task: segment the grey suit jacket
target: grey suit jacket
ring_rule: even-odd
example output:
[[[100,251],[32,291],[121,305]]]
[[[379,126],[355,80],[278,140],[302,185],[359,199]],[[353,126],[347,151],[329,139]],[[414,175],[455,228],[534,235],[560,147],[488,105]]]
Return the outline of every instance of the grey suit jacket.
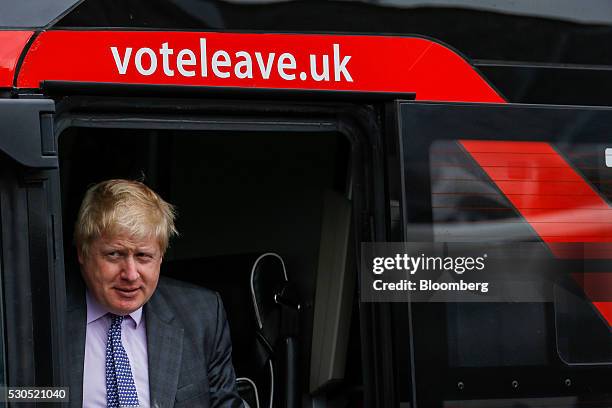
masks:
[[[242,407],[243,403],[235,390],[235,375],[231,360],[231,345],[229,329],[222,303],[217,293],[192,285],[160,276],[158,287],[149,301],[144,306],[147,336],[150,397],[151,407]],[[82,393],[86,327],[86,306],[83,281],[79,278],[68,284],[68,336],[70,396],[70,407],[81,407],[83,399]]]

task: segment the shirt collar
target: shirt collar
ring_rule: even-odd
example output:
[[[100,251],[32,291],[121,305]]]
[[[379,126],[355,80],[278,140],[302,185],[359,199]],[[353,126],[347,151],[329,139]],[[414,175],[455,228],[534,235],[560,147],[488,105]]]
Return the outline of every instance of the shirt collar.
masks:
[[[105,308],[90,294],[89,290],[86,290],[87,317],[87,324],[88,324],[97,320],[109,313],[111,313]],[[142,314],[143,310],[142,306],[130,314],[129,315],[135,323],[137,328],[140,324],[142,319]]]

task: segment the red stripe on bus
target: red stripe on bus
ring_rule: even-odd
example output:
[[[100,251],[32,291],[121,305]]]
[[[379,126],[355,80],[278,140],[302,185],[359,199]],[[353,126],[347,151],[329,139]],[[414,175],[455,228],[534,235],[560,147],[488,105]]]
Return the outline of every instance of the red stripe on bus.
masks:
[[[450,49],[429,39],[405,37],[343,35],[281,34],[254,34],[164,31],[101,31],[56,30],[40,33],[24,60],[17,82],[19,88],[38,88],[43,80],[103,83],[282,89],[406,93],[416,93],[417,100],[505,103],[504,99],[494,90],[466,60]]]
[[[612,258],[612,208],[547,142],[475,141],[463,140],[459,142],[481,167],[544,242],[546,242],[555,256],[561,258]],[[610,294],[609,274],[585,274],[580,282],[587,296],[591,294],[593,298],[602,299],[601,293],[595,295],[593,291],[597,286],[599,293],[602,287]],[[608,324],[612,326],[612,302],[592,302]],[[547,184],[553,180],[569,182],[565,190],[572,190],[561,195],[563,185],[556,185],[552,188]],[[523,184],[526,188],[521,194],[517,194],[517,187]],[[551,188],[556,194],[551,195]],[[574,213],[580,216],[575,219]],[[572,246],[571,242],[579,245]]]
[[[606,319],[608,323],[612,325],[612,302],[592,302],[595,307],[600,313],[604,319]]]
[[[0,87],[12,87],[14,79],[16,66],[20,56],[25,46],[30,38],[34,33],[30,31],[0,31]]]

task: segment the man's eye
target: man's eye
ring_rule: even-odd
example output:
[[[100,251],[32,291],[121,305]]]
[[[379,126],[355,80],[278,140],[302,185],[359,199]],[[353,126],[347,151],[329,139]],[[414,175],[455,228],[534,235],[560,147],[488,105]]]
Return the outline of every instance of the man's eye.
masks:
[[[110,251],[112,252],[108,252],[107,255],[110,258],[116,258],[120,257],[120,253],[117,251]]]

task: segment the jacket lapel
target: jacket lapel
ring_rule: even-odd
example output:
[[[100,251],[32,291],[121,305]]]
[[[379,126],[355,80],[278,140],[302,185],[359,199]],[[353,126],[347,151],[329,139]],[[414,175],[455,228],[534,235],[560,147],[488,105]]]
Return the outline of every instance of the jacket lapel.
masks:
[[[144,308],[146,322],[148,357],[149,382],[151,407],[157,407],[164,408],[173,406],[174,404],[180,371],[184,330],[175,320],[173,315],[163,296],[156,291]]]
[[[68,344],[69,362],[70,402],[70,408],[82,407],[83,376],[86,333],[86,307],[84,283],[79,277],[73,277],[67,281],[67,285],[71,285],[71,290],[68,290],[67,303],[68,308],[67,313],[68,320],[67,324],[69,340]]]

